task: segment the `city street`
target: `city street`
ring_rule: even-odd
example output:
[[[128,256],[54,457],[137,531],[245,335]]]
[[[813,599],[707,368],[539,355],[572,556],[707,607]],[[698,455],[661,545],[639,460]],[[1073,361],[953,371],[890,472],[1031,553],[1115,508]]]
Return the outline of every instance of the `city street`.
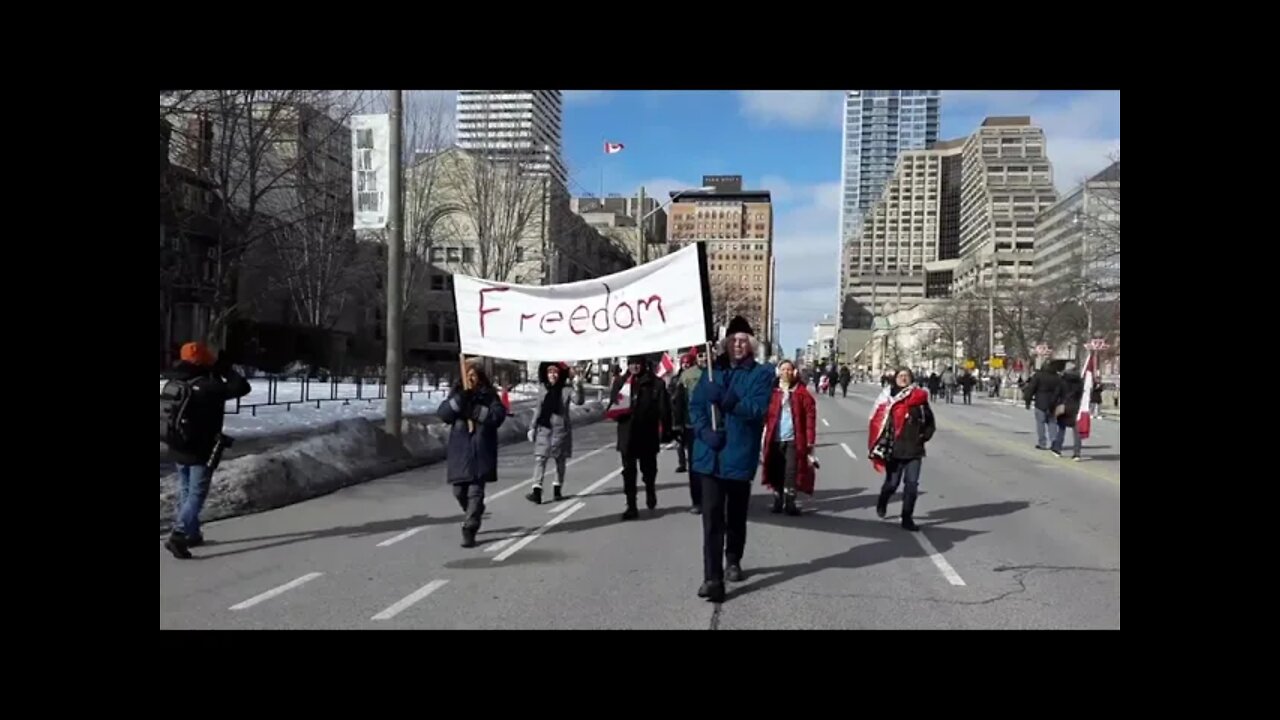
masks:
[[[659,509],[632,522],[619,521],[624,505],[612,422],[578,428],[565,501],[534,506],[523,498],[533,469],[530,443],[500,448],[500,481],[488,487],[487,513],[477,549],[459,547],[461,514],[444,479],[444,463],[359,485],[286,508],[209,524],[195,560],[180,562],[159,546],[161,629],[1017,629],[1120,628],[1120,434],[1118,421],[1096,420],[1079,464],[1036,449],[1032,412],[975,393],[974,405],[935,403],[938,427],[924,464],[916,519],[923,532],[909,533],[898,526],[899,494],[884,521],[873,510],[881,479],[866,460],[867,421],[878,386],[851,384],[849,398],[820,397],[817,495],[802,497],[803,517],[769,514],[770,497],[757,476],[749,518],[743,583],[729,585],[728,599],[719,606],[694,596],[702,579],[701,518],[688,513],[688,475],[675,473],[675,451],[660,454]]]

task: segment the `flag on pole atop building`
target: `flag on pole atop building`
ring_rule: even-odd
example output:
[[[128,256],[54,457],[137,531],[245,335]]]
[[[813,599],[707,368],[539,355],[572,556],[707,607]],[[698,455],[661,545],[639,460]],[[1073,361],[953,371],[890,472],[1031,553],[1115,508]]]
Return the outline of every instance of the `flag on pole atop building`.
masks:
[[[620,153],[625,148],[624,144],[605,141],[604,146],[604,152],[608,155]]]
[[[1087,359],[1085,366],[1082,398],[1076,419],[1075,429],[1078,436],[1082,441],[1090,436],[1091,422],[1090,405],[1089,401],[1096,378],[1097,358],[1096,351],[1091,351]]]

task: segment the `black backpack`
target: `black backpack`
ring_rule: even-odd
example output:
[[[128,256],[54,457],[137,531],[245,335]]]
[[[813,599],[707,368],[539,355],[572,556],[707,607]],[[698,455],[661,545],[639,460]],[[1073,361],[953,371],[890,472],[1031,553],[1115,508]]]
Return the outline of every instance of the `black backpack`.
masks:
[[[175,449],[188,448],[196,437],[194,405],[198,404],[193,402],[196,391],[195,385],[199,378],[189,380],[170,379],[160,391],[160,440]]]

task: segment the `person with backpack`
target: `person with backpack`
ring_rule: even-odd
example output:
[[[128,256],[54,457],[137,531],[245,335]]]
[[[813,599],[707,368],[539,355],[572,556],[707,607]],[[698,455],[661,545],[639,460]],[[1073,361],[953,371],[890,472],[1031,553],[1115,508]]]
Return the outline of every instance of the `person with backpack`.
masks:
[[[572,404],[583,405],[586,399],[582,382],[565,363],[544,362],[539,365],[538,376],[543,388],[533,426],[528,433],[534,445],[535,469],[533,488],[525,497],[535,504],[542,504],[543,482],[548,458],[555,461],[556,478],[553,484],[553,498],[557,501],[562,500],[562,487],[565,479],[567,459],[572,456],[573,433],[570,409]],[[509,413],[510,404],[504,403]]]
[[[199,516],[209,492],[213,471],[224,447],[229,445],[230,439],[222,434],[225,417],[225,402],[249,395],[250,384],[226,362],[225,355],[221,363],[207,344],[192,341],[181,347],[179,364],[162,375],[167,381],[160,394],[160,429],[162,442],[166,443],[177,466],[178,496],[174,525],[164,547],[178,559],[191,559],[190,548],[203,544]]]
[[[621,456],[623,469],[622,474],[626,507],[621,519],[625,521],[638,519],[637,498],[637,465],[645,486],[647,508],[651,511],[657,508],[657,456],[662,443],[670,441],[673,431],[670,399],[664,383],[649,371],[649,359],[639,354],[628,359],[628,372],[614,381],[610,391],[610,404],[605,416],[617,422],[617,449]]]
[[[474,548],[484,512],[485,485],[497,481],[498,429],[506,419],[506,410],[478,359],[467,360],[465,381],[456,383],[449,398],[442,402],[437,411],[438,417],[451,427],[447,448],[447,480],[452,486],[454,496],[465,516],[462,528],[462,548]]]

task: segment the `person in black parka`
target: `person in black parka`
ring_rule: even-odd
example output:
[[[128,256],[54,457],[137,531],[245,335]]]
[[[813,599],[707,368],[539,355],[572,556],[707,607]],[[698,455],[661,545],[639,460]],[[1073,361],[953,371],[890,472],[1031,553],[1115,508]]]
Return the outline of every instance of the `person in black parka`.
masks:
[[[447,480],[452,485],[454,495],[465,515],[462,531],[462,547],[474,547],[484,511],[485,484],[497,481],[498,429],[506,419],[505,407],[478,360],[471,360],[466,367],[468,390],[460,383],[456,384],[449,397],[440,405],[437,413],[440,419],[451,426],[447,450]]]
[[[1062,380],[1054,370],[1046,364],[1034,374],[1032,378],[1023,388],[1025,405],[1028,410],[1034,409],[1037,440],[1036,449],[1047,450],[1056,432],[1056,422],[1053,412],[1056,404],[1056,400]]]
[[[1060,408],[1064,410],[1056,419],[1056,432],[1052,441],[1051,450],[1055,456],[1061,457],[1067,427],[1071,428],[1073,437],[1073,460],[1077,461],[1081,460],[1081,439],[1075,423],[1084,399],[1084,381],[1073,363],[1068,365],[1061,377],[1054,401],[1055,409]]]
[[[650,372],[648,359],[643,356],[631,356],[629,360],[628,372],[614,381],[610,391],[611,405],[618,398],[624,384],[631,383],[629,411],[617,418],[617,449],[621,456],[623,468],[622,472],[626,507],[622,520],[630,520],[638,518],[637,499],[637,464],[645,486],[647,509],[654,510],[657,505],[657,455],[663,442],[671,441],[673,430],[670,398],[664,383]]]

